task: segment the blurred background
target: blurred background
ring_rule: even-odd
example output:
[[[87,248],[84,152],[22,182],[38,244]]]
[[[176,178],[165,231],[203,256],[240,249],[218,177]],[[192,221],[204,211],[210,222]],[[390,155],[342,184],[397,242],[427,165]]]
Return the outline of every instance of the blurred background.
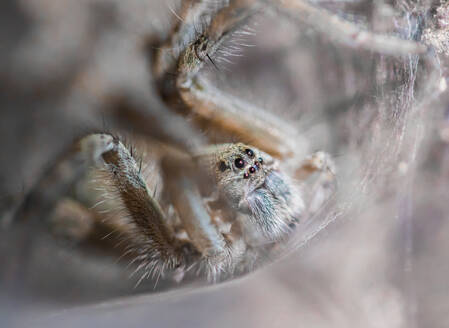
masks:
[[[57,157],[74,139],[87,131],[104,129],[138,135],[131,125],[124,129],[110,113],[122,95],[138,98],[141,112],[151,112],[152,104],[161,103],[153,86],[147,48],[149,41],[168,37],[180,2],[149,0],[3,0],[0,14],[0,211],[0,327],[70,327],[107,325],[111,327],[212,327],[448,327],[449,308],[449,96],[447,92],[449,41],[449,7],[442,1],[369,1],[359,0],[311,1],[317,6],[368,31],[416,41],[428,46],[430,51],[422,56],[383,54],[340,42],[331,36],[333,28],[318,27],[274,9],[261,10],[244,28],[252,31],[244,42],[253,46],[241,48],[242,54],[228,63],[217,54],[218,70],[208,66],[202,72],[219,88],[277,115],[295,128],[302,139],[299,155],[322,149],[331,154],[336,161],[339,187],[334,199],[293,243],[287,256],[245,277],[213,286],[193,281],[181,285],[168,281],[161,281],[156,289],[150,280],[136,288],[127,268],[108,252],[54,237],[44,221],[40,224],[12,226],[8,214]],[[235,46],[231,37],[228,47]]]

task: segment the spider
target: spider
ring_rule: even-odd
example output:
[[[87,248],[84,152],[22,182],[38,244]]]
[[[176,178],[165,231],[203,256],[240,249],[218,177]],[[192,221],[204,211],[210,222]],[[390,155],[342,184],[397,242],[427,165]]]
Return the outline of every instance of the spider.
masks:
[[[299,186],[287,172],[280,162],[268,154],[252,146],[241,143],[231,143],[208,146],[191,155],[165,153],[161,163],[164,179],[164,188],[170,200],[170,206],[162,206],[156,201],[141,172],[140,164],[135,160],[130,151],[118,138],[108,134],[91,134],[78,141],[79,152],[88,164],[98,166],[105,174],[101,178],[111,180],[109,191],[116,192],[128,215],[128,219],[136,229],[132,232],[142,240],[131,248],[138,256],[145,277],[154,271],[158,274],[176,272],[177,280],[193,267],[198,272],[204,272],[211,281],[251,271],[280,250],[279,246],[286,242],[308,209]],[[320,177],[315,184],[318,193],[327,193],[334,176],[334,171],[331,160],[325,153],[319,152],[301,162],[296,173],[303,178],[317,171]]]
[[[205,77],[200,74],[205,65],[210,65],[219,70],[213,55],[220,51],[233,52],[222,48],[225,41],[238,34],[251,17],[268,6],[266,2],[249,0],[231,0],[221,2],[199,1],[185,1],[176,15],[177,20],[168,39],[149,41],[148,54],[154,86],[162,103],[155,103],[150,114],[142,115],[125,106],[115,110],[114,116],[144,128],[146,136],[144,146],[133,148],[126,145],[122,138],[107,132],[88,134],[77,140],[31,190],[17,212],[16,219],[48,213],[78,180],[92,170],[99,174],[107,194],[114,195],[118,206],[123,209],[122,222],[106,219],[109,229],[126,236],[126,253],[136,265],[143,279],[152,275],[171,275],[178,281],[190,272],[204,274],[209,281],[216,281],[244,274],[279,256],[295,233],[298,223],[311,218],[335,190],[335,168],[330,156],[324,152],[317,152],[305,158],[298,156],[301,145],[297,131],[285,121],[217,88]],[[381,40],[366,32],[355,31],[350,24],[333,20],[336,30],[347,28],[349,32],[340,34],[339,38],[361,47],[373,47],[389,53],[391,41],[397,42],[394,51],[399,53],[422,52],[423,48],[409,41],[384,38],[382,43],[365,40]],[[314,20],[325,21],[329,15],[305,2],[273,1],[279,10],[289,9],[310,24]],[[146,161],[137,159],[142,148],[149,152],[160,176],[162,188],[144,176]],[[225,142],[211,143],[211,136],[204,132],[204,126],[214,131],[214,139],[218,133]],[[109,216],[97,212],[93,220],[102,221]],[[231,138],[246,142],[229,142]]]

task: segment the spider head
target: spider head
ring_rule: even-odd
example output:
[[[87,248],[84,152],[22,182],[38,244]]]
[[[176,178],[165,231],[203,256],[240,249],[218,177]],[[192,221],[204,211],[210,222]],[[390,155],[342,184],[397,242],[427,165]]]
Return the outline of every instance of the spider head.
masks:
[[[279,169],[277,162],[269,155],[253,147],[241,143],[220,145],[214,157],[215,174],[218,187],[221,196],[226,199],[229,205],[240,213],[242,213],[251,227],[257,227],[265,239],[274,240],[279,238],[288,231],[292,223],[297,221],[303,207],[303,202],[299,190],[291,181],[288,176]]]
[[[271,157],[255,148],[241,143],[229,144],[222,145],[215,155],[215,175],[221,193],[233,203],[240,201],[243,195],[259,187],[264,181],[270,166],[268,163],[272,162]]]

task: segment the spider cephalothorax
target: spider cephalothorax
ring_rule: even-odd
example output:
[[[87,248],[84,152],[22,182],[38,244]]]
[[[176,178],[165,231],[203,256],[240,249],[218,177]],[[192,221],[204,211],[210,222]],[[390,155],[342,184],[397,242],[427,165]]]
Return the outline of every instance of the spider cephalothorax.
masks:
[[[300,190],[295,186],[287,175],[281,171],[279,163],[269,155],[254,147],[240,143],[208,146],[208,155],[202,154],[201,157],[208,157],[208,166],[212,168],[218,191],[221,197],[225,199],[228,205],[238,212],[245,226],[256,227],[265,240],[272,241],[279,239],[289,231],[298,220],[302,212],[304,206]]]

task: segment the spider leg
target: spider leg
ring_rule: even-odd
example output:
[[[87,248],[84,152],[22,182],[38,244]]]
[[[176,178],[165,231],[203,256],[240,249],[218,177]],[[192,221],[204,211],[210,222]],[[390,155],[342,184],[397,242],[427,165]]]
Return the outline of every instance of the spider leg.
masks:
[[[249,17],[259,10],[260,4],[254,0],[241,0],[219,1],[200,0],[196,1],[185,1],[177,18],[177,23],[174,27],[170,38],[164,42],[153,47],[152,60],[153,73],[163,98],[166,99],[176,93],[178,85],[186,85],[190,84],[201,68],[205,65],[207,58],[216,52],[221,44],[231,36],[234,31],[246,23]]]
[[[202,0],[191,6],[184,6],[178,23],[173,31],[172,37],[160,48],[155,53],[153,59],[153,71],[158,81],[159,90],[164,100],[185,114],[191,115],[197,123],[237,137],[278,158],[289,159],[297,155],[299,135],[274,115],[219,90],[199,74],[207,61],[227,38],[265,4],[264,9],[274,10],[297,21],[312,27],[335,40],[346,45],[388,55],[425,54],[428,48],[417,42],[374,33],[363,30],[356,25],[303,0],[273,0],[259,1],[231,0],[228,4],[224,1],[220,2],[221,8],[209,11]],[[191,26],[193,18],[204,16],[209,17],[198,33],[188,34],[184,32]]]
[[[106,145],[106,136],[103,137],[93,138],[86,137],[79,140],[70,146],[67,151],[56,160],[54,165],[48,168],[37,182],[26,195],[24,199],[15,211],[13,221],[33,220],[39,220],[48,216],[55,206],[57,201],[68,194],[75,182],[85,175],[90,167],[95,165],[100,162],[101,151]]]
[[[329,180],[335,180],[335,166],[329,154],[321,151],[310,155],[305,159],[301,161],[295,170],[294,178],[301,180],[306,180],[312,175],[318,172],[322,174]]]
[[[158,202],[150,195],[150,191],[142,176],[140,167],[128,149],[122,144],[120,140],[109,135],[102,134],[89,136],[86,138],[108,138],[108,144],[100,150],[106,172],[109,173],[112,184],[128,214],[129,221],[135,226],[135,233],[133,238],[138,240],[140,251],[140,259],[147,270],[158,270],[162,272],[166,269],[173,269],[180,266],[185,266],[199,254],[185,242],[178,239],[168,227],[167,219]]]
[[[416,54],[425,54],[428,50],[424,44],[409,40],[405,40],[397,37],[374,33],[364,30],[355,24],[314,5],[304,0],[264,0],[264,2],[278,9],[283,15],[299,22],[302,22],[334,40],[354,48],[376,52],[380,54],[398,56]]]
[[[170,174],[170,178],[166,178],[166,186],[172,202],[179,215],[181,221],[192,243],[201,254],[206,257],[223,253],[225,245],[224,239],[217,231],[211,220],[210,216],[203,204],[203,200],[194,181],[185,174]],[[173,170],[168,171],[173,173]]]
[[[54,235],[78,242],[86,240],[91,234],[95,232],[96,217],[94,212],[90,210],[81,203],[69,198],[63,198],[56,206],[50,218],[50,225]]]
[[[183,113],[191,115],[196,122],[200,124],[206,122],[208,127],[228,134],[249,142],[260,149],[275,156],[285,158],[292,157],[297,144],[289,141],[297,139],[295,132],[287,127],[276,116],[217,89],[207,80],[199,77],[199,73],[207,61],[219,48],[222,43],[231,36],[233,32],[246,23],[261,7],[259,2],[252,0],[231,0],[228,4],[224,1],[219,8],[212,10],[203,4],[208,2],[199,1],[196,5],[184,6],[177,26],[171,38],[153,54],[153,70],[162,98]],[[191,27],[193,17],[211,16],[196,34],[188,34],[184,32]]]
[[[330,197],[335,190],[337,186],[335,166],[329,154],[322,152],[318,152],[309,156],[299,164],[295,171],[295,178],[301,180],[310,185],[309,192],[307,211],[309,216],[318,211],[321,207]]]
[[[207,125],[219,131],[223,131],[233,136],[235,136],[250,143],[261,150],[268,153],[273,156],[284,159],[293,157],[297,144],[298,136],[294,129],[287,125],[276,116],[263,109],[217,89],[210,82],[205,79],[198,77],[190,88],[181,90],[180,94],[185,104],[187,104],[195,116],[200,120],[207,121]]]

